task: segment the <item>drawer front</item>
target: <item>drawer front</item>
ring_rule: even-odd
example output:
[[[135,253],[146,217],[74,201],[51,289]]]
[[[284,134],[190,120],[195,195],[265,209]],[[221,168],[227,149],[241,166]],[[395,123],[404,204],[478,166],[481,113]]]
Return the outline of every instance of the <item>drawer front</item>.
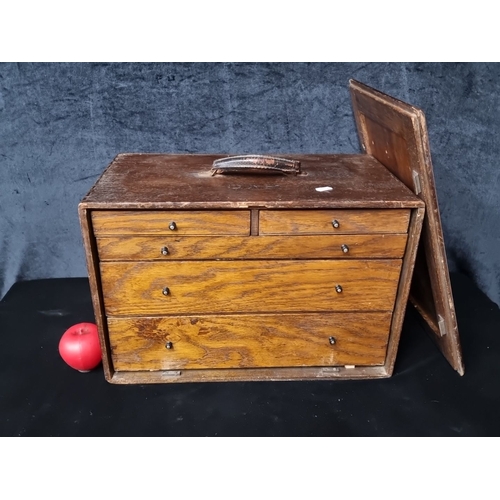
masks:
[[[160,262],[101,262],[101,275],[106,315],[158,315],[196,313],[233,312],[356,311],[374,310],[389,311],[393,308],[402,260],[328,260],[236,261],[177,261],[172,263]]]
[[[250,235],[250,210],[235,210],[233,211],[92,211],[92,218],[93,229],[96,236],[105,235],[136,235],[143,234],[160,235]]]
[[[259,214],[259,234],[344,234],[367,233],[404,233],[408,230],[410,215],[410,210],[398,209],[376,209],[372,210],[356,209],[346,210],[262,210]]]
[[[108,318],[108,325],[113,363],[116,370],[123,371],[227,368],[354,365],[369,366],[384,364],[391,317],[391,313],[358,313],[316,314],[307,313],[276,315],[177,316],[158,318]]]
[[[364,235],[270,236],[252,236],[248,237],[228,236],[197,237],[137,236],[97,237],[98,256],[102,261],[111,260],[157,260],[162,261],[179,260],[224,259],[263,259],[267,258],[286,259],[337,258],[403,258],[407,238],[407,234],[368,234]]]

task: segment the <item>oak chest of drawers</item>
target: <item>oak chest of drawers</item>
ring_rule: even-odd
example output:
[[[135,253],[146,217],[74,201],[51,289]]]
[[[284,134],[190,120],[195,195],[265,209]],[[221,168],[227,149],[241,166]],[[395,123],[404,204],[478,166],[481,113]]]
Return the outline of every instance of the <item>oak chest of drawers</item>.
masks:
[[[366,155],[299,156],[303,172],[296,176],[244,175],[210,176],[210,167],[217,156],[119,155],[81,206],[94,259],[91,264],[98,293],[95,298],[106,355],[106,373],[111,382],[274,379],[388,376],[399,336],[408,290],[409,275],[415,254],[424,211],[423,203],[374,159]],[[111,180],[114,187],[102,204],[97,201]]]
[[[284,155],[301,164],[299,175],[211,174],[212,163],[226,155],[119,154],[79,205],[95,312],[102,346],[105,378],[112,383],[143,383],[248,380],[275,380],[388,377],[393,371],[425,210],[425,203],[372,155]]]

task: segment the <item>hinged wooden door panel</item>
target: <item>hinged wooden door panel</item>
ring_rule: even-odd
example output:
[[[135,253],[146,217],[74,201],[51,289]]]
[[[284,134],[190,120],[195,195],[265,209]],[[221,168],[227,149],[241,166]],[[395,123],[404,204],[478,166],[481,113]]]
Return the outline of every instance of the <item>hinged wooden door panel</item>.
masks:
[[[352,80],[350,84],[354,112],[362,147],[367,154],[371,155],[384,165],[426,203],[426,213],[413,278],[410,298],[417,309],[433,331],[433,338],[452,366],[462,375],[464,368],[442,230],[431,159],[427,129],[423,112],[419,109],[384,94],[363,84]]]

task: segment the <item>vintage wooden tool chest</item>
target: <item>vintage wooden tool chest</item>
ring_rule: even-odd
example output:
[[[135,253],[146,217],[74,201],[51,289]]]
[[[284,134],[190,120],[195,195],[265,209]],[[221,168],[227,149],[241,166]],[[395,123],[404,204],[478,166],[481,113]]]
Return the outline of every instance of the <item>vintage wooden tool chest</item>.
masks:
[[[404,182],[374,154],[349,155],[285,155],[285,160],[262,158],[224,159],[230,155],[118,154],[79,206],[96,319],[100,334],[106,380],[115,383],[143,383],[248,380],[276,380],[386,377],[392,375],[425,213],[418,170],[414,171],[410,181],[419,183],[418,188]],[[400,155],[394,160],[411,167],[412,162],[393,137],[379,137],[373,134],[386,155]],[[368,121],[354,101],[363,146]],[[377,92],[352,81],[351,92],[365,91],[376,105]],[[408,132],[382,115],[397,138]],[[384,96],[384,114],[396,101]],[[458,350],[456,337],[450,352]],[[211,168],[220,159],[221,169]],[[281,167],[286,173],[272,171]]]

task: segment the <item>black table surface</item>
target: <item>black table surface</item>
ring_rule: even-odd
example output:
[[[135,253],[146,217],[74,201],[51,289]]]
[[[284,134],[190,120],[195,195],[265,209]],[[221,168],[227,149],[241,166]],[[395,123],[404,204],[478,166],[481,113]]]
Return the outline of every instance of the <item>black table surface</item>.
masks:
[[[452,283],[465,363],[465,374],[462,378],[450,367],[427,334],[425,326],[412,307],[408,306],[394,376],[388,379],[358,381],[257,382],[200,383],[120,386],[106,383],[101,366],[86,375],[72,369],[63,362],[58,353],[58,342],[65,330],[77,322],[94,322],[88,280],[81,278],[41,280],[16,283],[0,303],[0,435],[5,436],[495,436],[500,435],[500,310],[466,276],[452,273]]]

